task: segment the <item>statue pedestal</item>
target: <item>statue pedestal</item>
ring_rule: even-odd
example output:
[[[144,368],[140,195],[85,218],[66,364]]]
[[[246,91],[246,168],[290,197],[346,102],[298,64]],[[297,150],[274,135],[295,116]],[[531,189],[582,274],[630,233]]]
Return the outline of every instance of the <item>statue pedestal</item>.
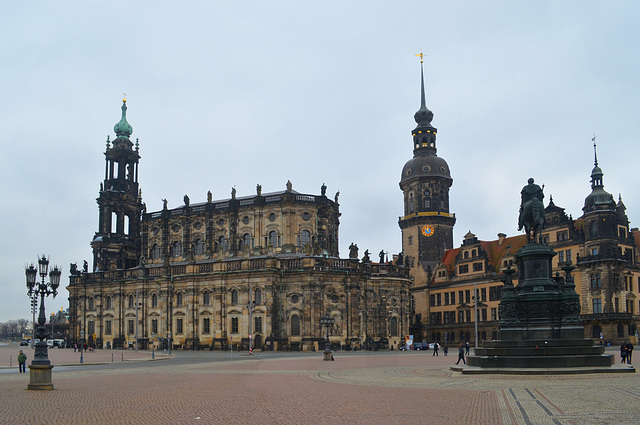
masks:
[[[545,374],[635,372],[633,368],[611,368],[614,363],[613,355],[605,353],[604,346],[595,346],[592,340],[584,338],[584,329],[580,316],[580,304],[571,273],[573,266],[562,267],[566,275],[552,277],[552,260],[556,253],[547,245],[540,243],[529,243],[519,250],[516,256],[518,267],[518,285],[514,286],[511,281],[514,270],[508,269],[504,271],[506,278],[499,309],[500,323],[500,340],[485,342],[483,347],[474,350],[474,355],[468,357],[467,366],[453,369],[469,373]]]
[[[27,388],[29,390],[53,390],[54,388],[52,382],[52,371],[53,365],[36,365],[32,364],[29,365],[30,373],[30,382]]]

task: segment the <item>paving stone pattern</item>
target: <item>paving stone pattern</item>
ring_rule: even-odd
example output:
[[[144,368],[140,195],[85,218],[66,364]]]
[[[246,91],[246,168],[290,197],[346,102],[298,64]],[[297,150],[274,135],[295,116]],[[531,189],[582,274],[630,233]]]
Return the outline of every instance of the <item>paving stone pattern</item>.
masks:
[[[457,357],[436,357],[418,352],[381,352],[374,354],[336,353],[334,362],[322,361],[322,353],[306,353],[286,358],[271,358],[267,355],[236,354],[237,360],[216,361],[222,353],[213,354],[210,360],[199,360],[184,364],[171,359],[153,363],[138,361],[134,367],[113,367],[98,369],[82,367],[66,367],[53,373],[54,391],[27,391],[28,374],[18,374],[17,367],[0,369],[1,423],[18,424],[316,424],[324,423],[347,424],[411,423],[446,424],[640,424],[640,382],[638,374],[543,376],[462,375],[448,370]],[[76,358],[72,350],[60,350],[59,361],[70,351],[69,358]],[[138,360],[150,360],[150,354],[143,352],[135,355]]]

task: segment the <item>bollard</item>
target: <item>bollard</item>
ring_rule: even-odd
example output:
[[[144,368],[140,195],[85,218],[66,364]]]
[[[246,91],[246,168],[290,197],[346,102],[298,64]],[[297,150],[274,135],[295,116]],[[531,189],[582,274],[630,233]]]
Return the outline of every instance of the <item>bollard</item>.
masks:
[[[13,367],[12,362],[12,355],[10,355],[10,367],[12,368]]]
[[[124,355],[125,354],[121,353],[121,362],[124,362]]]
[[[114,361],[114,357],[113,353],[110,354],[112,354],[111,358],[112,356],[111,360],[112,364]]]

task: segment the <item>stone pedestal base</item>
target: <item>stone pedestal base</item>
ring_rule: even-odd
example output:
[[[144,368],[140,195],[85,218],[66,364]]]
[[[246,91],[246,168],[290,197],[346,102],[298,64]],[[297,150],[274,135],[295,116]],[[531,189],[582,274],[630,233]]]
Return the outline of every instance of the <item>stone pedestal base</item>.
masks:
[[[33,365],[29,365],[30,373],[30,382],[27,389],[30,390],[53,390],[54,388],[52,382],[52,371],[53,365],[35,365],[31,364]]]
[[[332,355],[331,351],[325,351],[324,354],[324,361],[331,361],[332,359]]]

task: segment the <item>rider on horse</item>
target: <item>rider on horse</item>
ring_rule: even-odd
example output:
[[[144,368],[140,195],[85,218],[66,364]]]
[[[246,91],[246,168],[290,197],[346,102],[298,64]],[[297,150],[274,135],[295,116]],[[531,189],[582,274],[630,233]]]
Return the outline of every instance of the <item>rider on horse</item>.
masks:
[[[518,231],[524,227],[527,237],[527,242],[536,242],[536,237],[543,228],[544,220],[544,206],[542,201],[544,197],[543,188],[534,183],[534,179],[529,177],[528,184],[521,190],[521,202],[518,223]],[[533,235],[530,234],[533,229]]]

